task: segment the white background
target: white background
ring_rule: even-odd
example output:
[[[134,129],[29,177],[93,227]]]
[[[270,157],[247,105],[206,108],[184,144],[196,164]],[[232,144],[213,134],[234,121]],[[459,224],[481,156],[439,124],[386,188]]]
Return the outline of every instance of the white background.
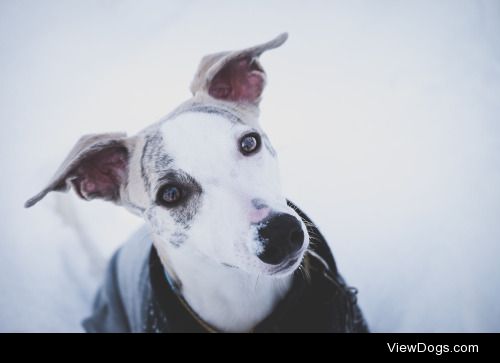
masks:
[[[140,220],[105,202],[82,202],[72,194],[52,194],[30,211],[22,208],[24,201],[42,188],[81,134],[121,130],[132,134],[163,116],[189,96],[188,87],[201,56],[216,51],[246,47],[267,40],[286,30],[291,37],[284,46],[261,57],[270,81],[264,95],[261,120],[280,156],[283,179],[287,194],[311,216],[329,240],[341,270],[349,283],[360,289],[359,300],[373,331],[500,331],[500,307],[500,2],[474,0],[422,1],[188,1],[78,0],[42,1],[0,0],[0,175],[0,331],[79,331],[81,318],[87,314],[105,259],[140,224]]]

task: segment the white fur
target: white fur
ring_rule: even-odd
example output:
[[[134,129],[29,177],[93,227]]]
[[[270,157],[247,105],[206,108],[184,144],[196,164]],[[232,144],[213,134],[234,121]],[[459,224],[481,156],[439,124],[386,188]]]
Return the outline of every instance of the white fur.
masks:
[[[186,113],[164,123],[161,127],[165,151],[174,161],[174,168],[182,169],[196,179],[203,189],[201,204],[189,229],[183,232],[187,236],[181,247],[173,247],[166,237],[178,227],[163,207],[151,207],[147,213],[156,226],[155,243],[164,264],[182,284],[182,295],[188,303],[207,323],[223,331],[248,331],[270,314],[277,303],[289,289],[292,272],[296,269],[300,261],[278,276],[271,273],[273,267],[262,262],[256,255],[262,248],[254,226],[256,210],[250,201],[257,198],[264,201],[271,210],[297,215],[287,204],[281,190],[277,160],[264,146],[253,156],[243,156],[238,149],[238,141],[242,135],[252,131],[263,132],[256,126],[252,127],[232,123],[218,115],[198,113]],[[306,242],[302,252],[308,247]],[[304,226],[304,234],[308,236]],[[267,216],[268,210],[262,216]]]
[[[224,331],[248,331],[268,315],[290,287],[292,272],[300,265],[301,259],[285,270],[261,261],[257,255],[263,251],[263,242],[259,240],[257,228],[272,213],[288,213],[301,220],[294,210],[288,207],[281,190],[277,159],[258,123],[258,106],[262,89],[253,89],[234,94],[253,96],[230,102],[213,98],[210,85],[226,65],[245,59],[246,68],[238,76],[255,77],[256,71],[250,69],[249,59],[262,81],[260,87],[264,87],[266,77],[257,58],[265,51],[279,47],[287,38],[287,34],[282,34],[271,41],[239,51],[209,55],[203,58],[191,87],[193,97],[168,116],[129,139],[122,133],[94,134],[82,136],[45,189],[26,202],[26,208],[34,205],[49,192],[73,185],[85,199],[100,197],[122,205],[136,215],[141,215],[150,225],[154,242],[163,264],[182,284],[181,293],[190,306],[211,325]],[[181,186],[191,191],[182,204],[170,208],[159,201],[157,194],[166,183],[169,177],[176,177]],[[258,132],[262,138],[261,150],[250,155],[242,155],[239,144],[242,137],[251,132]],[[309,239],[306,227],[302,224],[305,239],[300,255],[307,249]],[[101,158],[102,166],[95,158]],[[129,157],[125,167],[125,156]],[[205,104],[208,108],[198,107]]]
[[[262,274],[250,274],[238,269],[224,266],[203,255],[193,247],[187,245],[182,248],[175,248],[170,245],[155,242],[164,266],[168,266],[182,285],[182,295],[192,309],[209,325],[221,331],[230,332],[245,332],[249,331],[270,314],[278,301],[288,292],[292,279],[291,275],[279,277]]]
[[[164,123],[161,128],[166,153],[174,160],[174,167],[181,169],[196,179],[203,189],[201,206],[189,231],[185,231],[188,237],[185,243],[196,247],[201,253],[217,262],[232,265],[253,274],[268,273],[272,267],[262,262],[255,253],[260,247],[260,242],[255,237],[254,228],[251,227],[256,210],[252,205],[252,199],[261,199],[275,212],[295,213],[286,204],[286,199],[281,193],[280,179],[277,160],[264,146],[255,155],[243,156],[238,149],[238,141],[243,135],[256,129],[245,125],[235,124],[218,115],[201,113],[186,113]],[[171,219],[164,208],[156,207],[152,214],[159,220],[165,221]],[[160,231],[160,237],[166,231]]]

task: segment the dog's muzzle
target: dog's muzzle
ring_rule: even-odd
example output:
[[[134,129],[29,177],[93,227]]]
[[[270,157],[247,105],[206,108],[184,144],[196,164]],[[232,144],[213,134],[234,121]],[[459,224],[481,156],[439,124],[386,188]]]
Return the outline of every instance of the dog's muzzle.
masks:
[[[295,262],[299,257],[299,253],[304,243],[304,234],[301,224],[297,218],[291,215],[282,213],[272,215],[262,222],[258,232],[259,238],[263,244],[263,251],[258,255],[259,259],[265,263],[272,265],[277,265],[287,261],[291,261]]]

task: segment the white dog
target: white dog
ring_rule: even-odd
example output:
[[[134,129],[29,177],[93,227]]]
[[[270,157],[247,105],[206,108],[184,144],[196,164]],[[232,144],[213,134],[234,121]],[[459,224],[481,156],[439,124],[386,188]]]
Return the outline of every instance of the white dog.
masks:
[[[106,282],[97,297],[93,316],[84,323],[88,331],[217,331],[234,332],[257,331],[367,331],[366,326],[351,289],[347,287],[337,272],[331,252],[319,232],[303,213],[284,197],[281,190],[276,153],[258,121],[259,102],[267,79],[258,57],[265,51],[282,45],[288,37],[285,33],[269,42],[239,51],[218,53],[203,58],[191,86],[193,97],[161,120],[131,138],[121,133],[87,135],[80,139],[46,188],[26,203],[29,208],[51,191],[67,191],[71,186],[82,199],[101,198],[122,206],[146,220],[146,228],[119,250],[111,262]]]

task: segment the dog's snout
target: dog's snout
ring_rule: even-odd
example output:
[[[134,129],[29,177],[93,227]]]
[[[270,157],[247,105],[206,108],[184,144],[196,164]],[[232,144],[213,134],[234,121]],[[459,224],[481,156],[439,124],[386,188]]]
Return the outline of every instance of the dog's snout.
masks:
[[[267,218],[271,211],[270,207],[262,200],[260,199],[252,199],[251,204],[252,202],[252,206],[250,214],[250,221],[255,224],[260,223]]]
[[[266,220],[258,230],[259,237],[263,245],[263,251],[257,256],[265,263],[273,265],[278,265],[288,258],[293,256],[300,250],[304,243],[304,233],[301,224],[298,219],[291,215],[287,214],[278,214],[270,217]]]

